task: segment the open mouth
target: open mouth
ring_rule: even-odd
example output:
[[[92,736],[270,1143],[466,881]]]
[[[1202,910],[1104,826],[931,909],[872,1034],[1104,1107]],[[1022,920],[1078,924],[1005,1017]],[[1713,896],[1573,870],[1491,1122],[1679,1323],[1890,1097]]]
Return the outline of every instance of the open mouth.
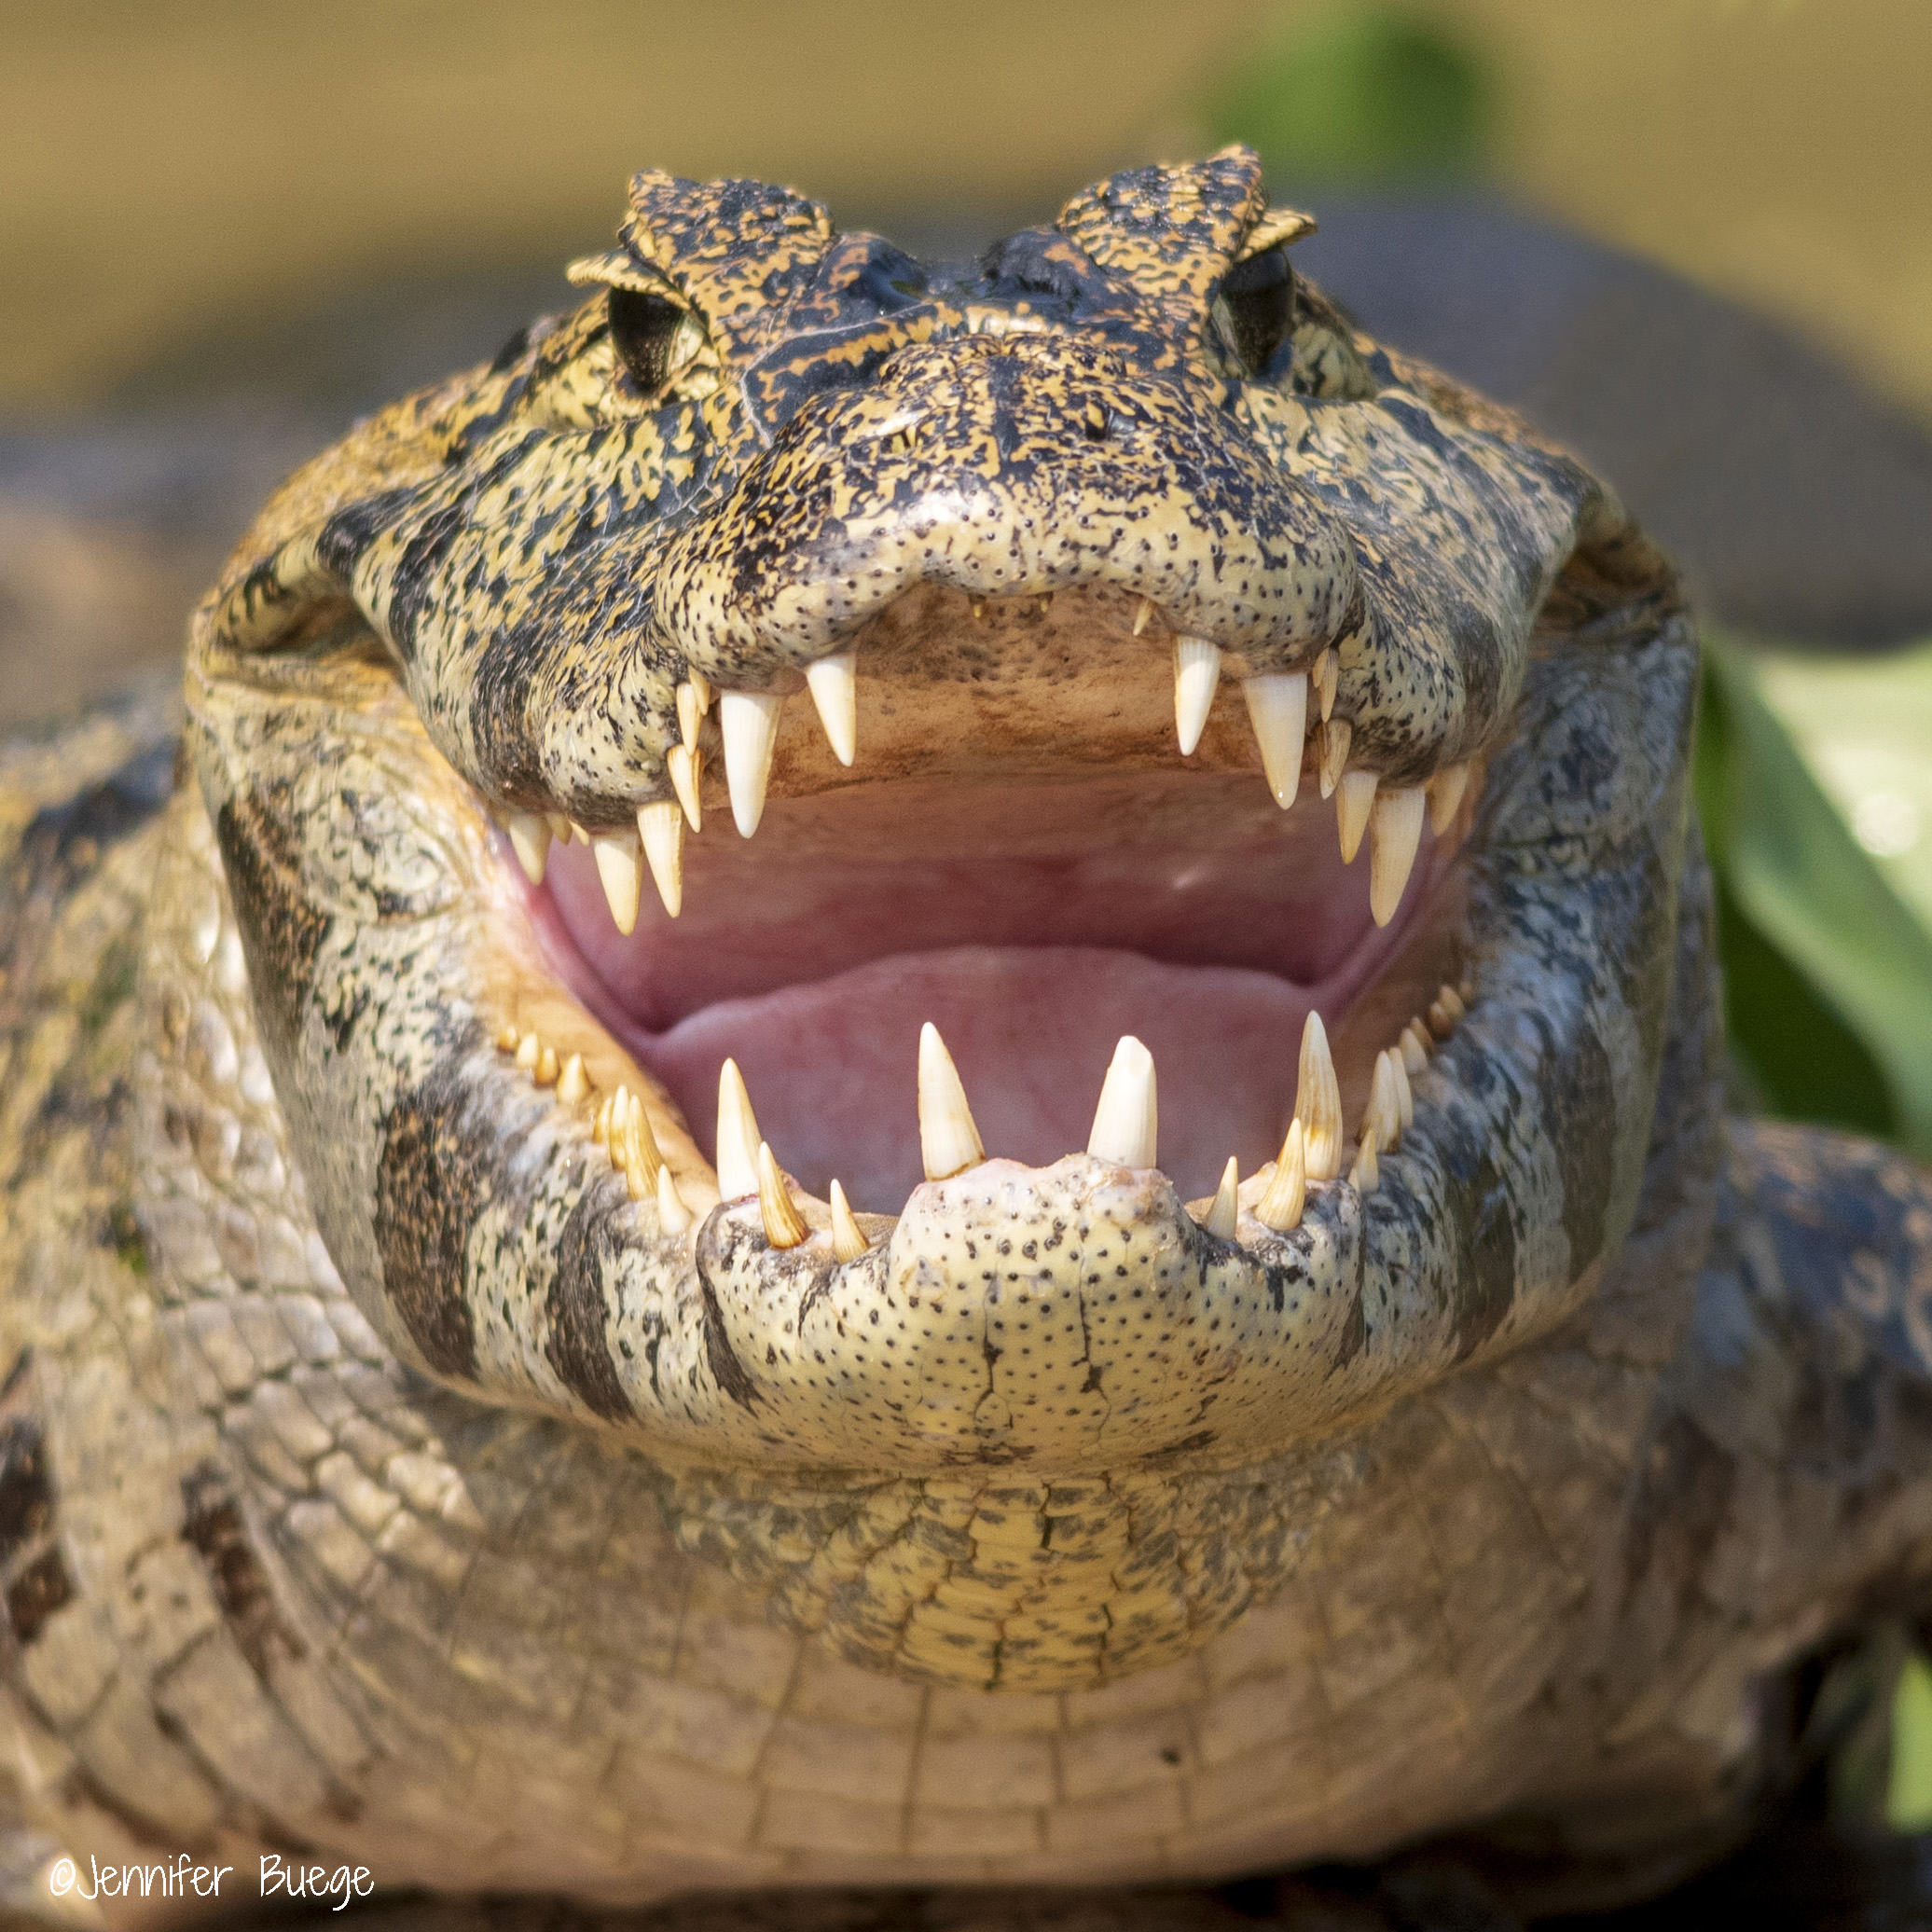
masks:
[[[766,706],[784,722],[748,753],[732,736],[732,701],[682,703],[700,786],[680,786],[694,812],[645,806],[642,831],[575,838],[568,821],[516,821],[516,849],[532,880],[525,900],[550,962],[573,993],[677,1103],[708,1159],[719,1163],[721,1070],[736,1066],[778,1165],[812,1195],[893,1215],[920,1182],[945,1178],[976,1150],[1040,1168],[1083,1148],[1164,1171],[1183,1197],[1212,1201],[1228,1169],[1249,1178],[1277,1158],[1298,1112],[1304,1038],[1329,1060],[1353,1145],[1386,1052],[1400,1108],[1444,982],[1460,978],[1461,880],[1454,862],[1476,804],[1466,764],[1413,787],[1386,787],[1346,761],[1346,738],[1319,718],[1330,669],[1260,679],[1251,703],[1212,647],[1172,633],[1151,606],[1098,587],[1041,599],[917,592],[923,629],[957,624],[986,660],[1065,650],[1090,661],[1096,626],[1143,633],[1114,685],[1105,732],[1117,760],[1099,770],[1042,748],[982,767],[874,778],[867,738],[891,739],[893,694],[841,684],[818,705]],[[1099,1095],[1124,1037],[1147,1049],[1147,1097],[1125,1070],[1110,1095],[1151,1122],[1111,1147]],[[921,1039],[931,1028],[959,1077],[955,1086],[921,1078]],[[969,1117],[948,1134],[938,1119],[962,1090]],[[1400,1138],[1400,1114],[1378,1123],[1382,1152]],[[1338,1139],[1309,1179],[1333,1179]]]

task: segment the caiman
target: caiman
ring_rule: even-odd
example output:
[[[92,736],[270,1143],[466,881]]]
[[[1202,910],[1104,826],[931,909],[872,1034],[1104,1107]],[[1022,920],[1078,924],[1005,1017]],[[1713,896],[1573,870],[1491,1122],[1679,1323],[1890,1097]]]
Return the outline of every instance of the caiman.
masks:
[[[1932,1184],[1901,1156],[1833,1133],[1726,1120],[1711,899],[1689,789],[1699,652],[1680,580],[1601,481],[1515,417],[1364,334],[1290,263],[1307,217],[1267,204],[1254,156],[1119,173],[970,263],[926,264],[782,187],[638,174],[616,248],[572,267],[587,297],[476,367],[364,421],[272,498],[191,620],[183,703],[137,698],[11,746],[0,766],[0,1539],[16,1906],[134,1924],[212,1910],[165,1875],[84,1906],[48,1874],[195,1857],[359,1864],[382,1888],[636,1905],[721,1894],[1208,1884],[1456,1837],[1505,1846],[1544,1877],[1524,1910],[1652,1892],[1739,1842],[1811,1748],[1822,1661],[1932,1602]]]

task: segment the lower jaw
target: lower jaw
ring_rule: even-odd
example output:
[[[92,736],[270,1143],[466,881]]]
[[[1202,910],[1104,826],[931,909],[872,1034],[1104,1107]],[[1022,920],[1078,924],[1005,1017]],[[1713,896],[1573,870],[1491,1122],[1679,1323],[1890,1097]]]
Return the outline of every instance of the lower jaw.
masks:
[[[1246,1175],[1275,1157],[1294,1111],[1298,1047],[1308,1013],[1320,1013],[1333,1045],[1346,1120],[1365,1106],[1374,1058],[1429,1001],[1438,986],[1460,978],[1464,873],[1445,849],[1394,923],[1319,984],[1305,987],[1251,969],[1166,964],[1125,950],[1093,947],[961,946],[879,958],[830,977],[706,1006],[659,1033],[630,1017],[578,949],[546,894],[529,902],[548,961],[578,1000],[677,1103],[707,1159],[713,1159],[718,1070],[727,1056],[738,1061],[780,1164],[809,1192],[823,1198],[836,1177],[859,1210],[893,1214],[923,1180],[915,1081],[921,1025],[937,1026],[960,1072],[987,1152],[1041,1168],[1085,1146],[1102,1079],[1120,1036],[1133,1033],[1150,1049],[1159,1076],[1159,1166],[1184,1199],[1211,1195],[1230,1155]]]

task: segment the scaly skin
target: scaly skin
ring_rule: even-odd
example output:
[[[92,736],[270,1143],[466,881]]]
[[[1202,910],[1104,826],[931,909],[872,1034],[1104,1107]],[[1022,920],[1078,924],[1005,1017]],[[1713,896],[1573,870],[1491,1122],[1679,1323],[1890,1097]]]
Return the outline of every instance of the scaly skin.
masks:
[[[638,178],[624,247],[584,277],[692,304],[704,340],[653,404],[614,370],[604,297],[358,430],[275,499],[196,618],[180,746],[165,706],[132,707],[0,763],[1,1515],[22,1874],[53,1853],[311,1846],[351,1853],[389,1884],[642,1901],[697,1889],[1216,1879],[1500,1825],[1534,1834],[1566,1901],[1653,1887],[1732,1842],[1797,1761],[1799,1664],[1927,1596],[1932,1189],[1905,1163],[1842,1138],[1721,1123],[1708,889],[1686,796],[1695,651],[1672,574],[1594,480],[1505,415],[1366,341],[1303,287],[1289,348],[1248,369],[1216,304],[1228,268],[1298,233],[1240,154],[1103,184],[973,280],[879,295],[911,265],[781,191]],[[1415,1124],[1368,1182],[1326,1181],[1286,1231],[1255,1218],[1269,1169],[1244,1182],[1235,1240],[1211,1235],[1160,1172],[1078,1154],[1041,1170],[998,1160],[927,1185],[848,1263],[802,1194],[807,1241],[775,1248],[757,1199],[728,1201],[677,1110],[540,948],[487,811],[559,811],[614,837],[668,788],[680,682],[785,692],[807,663],[859,641],[862,758],[849,780],[794,704],[780,736],[773,808],[846,786],[1055,768],[1172,773],[1164,669],[1125,623],[1141,593],[1242,676],[1297,670],[1332,646],[1354,763],[1398,787],[1471,756],[1488,768],[1419,923],[1336,1042],[1349,1118],[1414,985],[1467,975],[1470,1013],[1415,1081]],[[592,1138],[597,1096],[638,1092],[692,1223],[674,1229]],[[531,1029],[585,1058],[589,1096],[561,1100],[497,1046]],[[1255,774],[1253,740],[1219,716],[1193,768]]]

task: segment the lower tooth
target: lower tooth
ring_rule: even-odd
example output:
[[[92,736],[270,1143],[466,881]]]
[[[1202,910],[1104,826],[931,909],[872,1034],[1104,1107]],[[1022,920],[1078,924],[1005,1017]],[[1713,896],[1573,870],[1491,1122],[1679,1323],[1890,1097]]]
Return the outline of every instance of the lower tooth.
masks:
[[[656,1194],[660,1228],[665,1234],[675,1235],[682,1234],[690,1226],[693,1216],[681,1196],[668,1166],[660,1166],[657,1175]]]
[[[1365,1129],[1357,1156],[1348,1175],[1349,1184],[1361,1194],[1374,1193],[1380,1183],[1375,1134],[1372,1128]]]
[[[1295,1117],[1304,1130],[1306,1178],[1318,1180],[1333,1180],[1340,1172],[1343,1128],[1339,1087],[1319,1013],[1309,1012],[1301,1046]]]
[[[768,1241],[773,1248],[783,1249],[798,1246],[810,1232],[807,1225],[799,1215],[767,1144],[760,1142],[757,1157],[758,1192],[761,1219]]]
[[[1300,1225],[1305,1200],[1305,1138],[1301,1120],[1292,1121],[1266,1189],[1253,1208],[1254,1218],[1278,1232],[1288,1232]]]
[[[564,1063],[558,1080],[557,1098],[566,1104],[574,1104],[585,1098],[590,1089],[581,1055],[573,1053]]]
[[[533,1072],[538,1063],[544,1044],[535,1032],[531,1031],[521,1035],[515,1055],[515,1064],[523,1071]]]
[[[956,1068],[936,1028],[929,1022],[922,1026],[918,1051],[918,1106],[923,1170],[929,1180],[945,1180],[984,1161],[984,1149]]]
[[[1219,1189],[1203,1225],[1207,1232],[1225,1242],[1235,1241],[1238,1224],[1238,1163],[1231,1156],[1225,1166]]]
[[[744,1198],[758,1192],[757,1150],[762,1140],[742,1076],[734,1059],[726,1058],[721,1067],[716,1137],[716,1167],[720,1194],[726,1201]]]
[[[532,1070],[534,1083],[541,1087],[554,1085],[559,1078],[559,1064],[554,1048],[546,1043],[541,1047],[536,1066]]]
[[[1089,1156],[1133,1168],[1153,1168],[1157,1164],[1157,1099],[1154,1066],[1147,1048],[1134,1036],[1124,1036],[1119,1042],[1104,1081],[1088,1146]]]
[[[1399,1132],[1405,1133],[1414,1125],[1414,1105],[1413,1093],[1402,1050],[1399,1047],[1388,1049],[1389,1059],[1396,1088],[1399,1115]]]
[[[835,1257],[843,1263],[860,1259],[868,1251],[869,1244],[852,1214],[840,1181],[835,1178],[830,1184],[831,1226]]]
[[[1362,1138],[1365,1143],[1372,1139],[1377,1147],[1393,1150],[1398,1141],[1401,1128],[1401,1103],[1394,1068],[1397,1062],[1391,1051],[1385,1049],[1376,1058],[1368,1106],[1362,1128]]]
[[[1428,1043],[1425,1031],[1413,1020],[1404,1028],[1399,1042],[1401,1055],[1405,1070],[1412,1078],[1421,1073],[1427,1066],[1428,1057]]]

